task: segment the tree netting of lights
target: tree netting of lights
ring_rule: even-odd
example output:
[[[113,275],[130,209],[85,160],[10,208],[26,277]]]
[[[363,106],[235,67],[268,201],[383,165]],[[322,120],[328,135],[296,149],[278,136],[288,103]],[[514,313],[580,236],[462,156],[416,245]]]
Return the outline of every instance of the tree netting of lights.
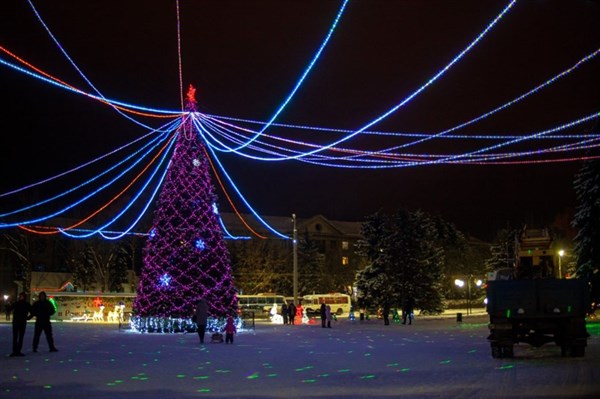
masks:
[[[133,307],[132,328],[144,332],[170,332],[193,331],[196,327],[191,318],[195,311],[197,300],[205,297],[209,306],[209,314],[213,323],[237,313],[237,298],[232,278],[229,254],[218,219],[215,190],[209,172],[209,165],[204,147],[197,134],[193,133],[191,123],[183,123],[176,138],[175,148],[162,190],[159,196],[152,227],[145,247],[143,267],[136,298]],[[186,111],[196,112],[195,90],[191,85],[187,95]]]

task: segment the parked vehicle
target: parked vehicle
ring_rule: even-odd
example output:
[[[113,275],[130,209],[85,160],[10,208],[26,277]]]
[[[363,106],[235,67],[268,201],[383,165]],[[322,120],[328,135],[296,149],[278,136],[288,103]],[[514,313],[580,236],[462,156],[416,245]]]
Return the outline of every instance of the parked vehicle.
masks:
[[[348,316],[351,310],[351,298],[349,295],[341,293],[330,293],[326,294],[316,294],[306,295],[302,297],[302,304],[305,308],[308,316],[320,313],[320,305],[323,303],[330,305],[332,314],[336,314],[338,316]]]
[[[237,295],[238,303],[238,308],[240,312],[245,312],[249,311],[254,312],[255,317],[261,318],[265,317],[269,317],[274,304],[276,304],[278,313],[281,313],[282,306],[285,302],[285,296],[271,293],[260,293],[262,294],[248,295]]]
[[[561,347],[562,356],[584,357],[588,334],[586,328],[586,313],[589,306],[589,291],[585,281],[577,279],[563,279],[560,272],[554,267],[558,252],[553,247],[551,238],[546,230],[529,230],[523,229],[517,241],[515,267],[496,273],[490,273],[486,287],[490,334],[488,337],[491,347],[492,358],[512,358],[514,353],[513,346],[521,342],[537,347],[552,342]]]

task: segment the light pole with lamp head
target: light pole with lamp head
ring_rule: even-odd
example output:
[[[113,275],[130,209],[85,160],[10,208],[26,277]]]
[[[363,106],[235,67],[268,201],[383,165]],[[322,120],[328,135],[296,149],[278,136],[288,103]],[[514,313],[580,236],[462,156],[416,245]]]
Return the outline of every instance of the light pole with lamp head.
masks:
[[[293,244],[293,300],[294,306],[298,304],[297,296],[298,298],[298,265],[297,246],[298,244],[297,235],[296,214],[292,214],[293,232],[293,238],[292,236],[293,241],[292,246]]]
[[[562,278],[562,258],[566,252],[562,249],[558,251],[559,258],[558,263],[558,274],[559,279]]]
[[[467,293],[467,315],[471,314],[472,313],[471,304],[472,298],[471,285],[471,281],[473,277],[474,276],[470,275],[466,277]],[[460,288],[464,287],[465,283],[465,281],[457,278],[454,282],[456,286]],[[475,284],[478,288],[479,287],[484,283],[481,279],[477,279],[476,281],[475,279]]]

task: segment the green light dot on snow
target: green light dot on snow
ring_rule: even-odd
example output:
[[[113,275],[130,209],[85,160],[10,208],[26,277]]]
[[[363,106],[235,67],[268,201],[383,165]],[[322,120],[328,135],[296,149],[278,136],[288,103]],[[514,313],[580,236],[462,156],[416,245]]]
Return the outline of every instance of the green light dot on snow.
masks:
[[[407,368],[403,368],[399,371],[406,372],[407,372],[411,369]]]
[[[230,373],[231,371],[232,370],[224,369],[219,369],[215,371],[217,372],[215,373]]]
[[[205,393],[211,392],[212,391],[208,388],[199,388],[201,389],[197,389],[196,392]]]
[[[349,369],[341,369],[337,371],[341,373],[349,372],[351,370]]]
[[[475,349],[471,349],[473,350],[468,351],[468,353],[475,353],[478,351]]]
[[[330,374],[328,373],[324,373],[326,374],[321,374],[317,376],[320,377],[325,377],[325,378],[330,376]]]
[[[273,378],[278,376],[278,374],[276,373],[271,373],[266,376],[269,378]]]
[[[73,369],[72,371],[75,373],[79,371],[79,369]]]
[[[184,378],[187,376],[184,374],[178,374],[177,373],[176,378]]]
[[[361,379],[374,379],[376,376],[372,374],[368,375],[366,375],[359,378]]]
[[[448,364],[452,361],[448,360],[444,360],[439,363],[441,364]]]
[[[308,380],[303,380],[300,382],[305,383],[314,383],[317,381],[314,379],[306,379]]]
[[[365,357],[370,356],[372,355],[369,353],[365,353],[364,355]]]
[[[391,363],[386,365],[388,367],[394,367],[399,365],[399,363]]]
[[[511,369],[514,368],[514,365],[510,364],[508,365],[504,365],[498,368],[501,370]]]
[[[205,380],[209,378],[209,376],[204,375],[202,376],[197,376],[193,377],[193,379],[198,380]]]
[[[43,388],[46,389],[51,389],[52,387],[52,385],[44,385]]]
[[[256,372],[252,374],[247,377],[247,379],[255,379],[259,378],[259,373]]]

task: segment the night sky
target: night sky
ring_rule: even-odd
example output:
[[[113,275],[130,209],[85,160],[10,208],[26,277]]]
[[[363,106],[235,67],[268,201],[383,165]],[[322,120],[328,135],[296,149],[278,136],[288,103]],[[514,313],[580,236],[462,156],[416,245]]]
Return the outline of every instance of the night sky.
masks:
[[[79,69],[107,98],[148,107],[174,110],[181,109],[181,91],[194,84],[200,112],[267,122],[287,97],[323,41],[343,1],[179,1],[181,51],[179,55],[176,1],[32,1],[50,30]],[[301,218],[322,214],[333,220],[360,221],[377,210],[418,209],[439,214],[466,232],[488,240],[499,228],[524,224],[543,226],[570,212],[575,204],[573,177],[584,151],[561,154],[573,161],[522,165],[421,165],[383,170],[361,170],[325,167],[296,161],[260,162],[230,154],[221,159],[243,194],[259,214],[283,216],[295,213]],[[427,82],[464,49],[511,1],[407,1],[350,0],[325,50],[277,122],[355,130],[389,110]],[[371,129],[394,132],[438,132],[475,118],[531,90],[600,48],[600,2],[587,0],[520,0],[468,54],[412,101]],[[0,64],[2,143],[0,193],[71,168],[143,135],[146,131],[99,102],[69,92]],[[600,111],[599,55],[564,78],[516,105],[459,132],[467,134],[522,135],[551,128]],[[0,3],[0,46],[45,71],[85,91],[92,91],[48,36],[26,1],[8,0]],[[470,144],[453,140],[432,143],[429,152],[440,153]],[[596,118],[567,131],[572,134],[599,132]],[[14,64],[14,59],[1,52],[0,59]],[[590,155],[600,155],[596,147]]]

